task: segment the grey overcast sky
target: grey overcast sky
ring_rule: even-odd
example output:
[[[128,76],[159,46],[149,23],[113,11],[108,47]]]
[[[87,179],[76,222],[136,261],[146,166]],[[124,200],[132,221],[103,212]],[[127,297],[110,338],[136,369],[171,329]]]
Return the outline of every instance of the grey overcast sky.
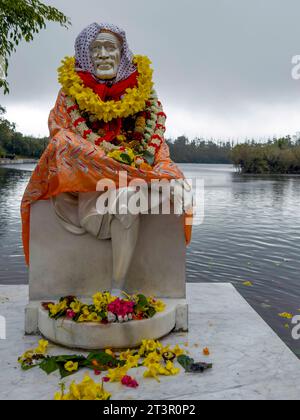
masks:
[[[1,96],[0,101],[7,109],[9,119],[17,123],[18,130],[25,134],[48,135],[47,121],[49,112],[54,103],[59,89],[56,70],[64,56],[73,54],[75,37],[86,26],[94,21],[115,23],[126,30],[129,43],[134,53],[148,55],[153,61],[155,85],[168,116],[167,135],[173,137],[184,134],[191,138],[196,136],[227,139],[260,138],[290,134],[300,131],[300,81],[292,78],[292,57],[300,54],[300,0],[104,0],[44,0],[46,4],[55,6],[71,18],[73,25],[68,31],[52,23],[29,44],[23,43],[11,59],[9,79],[11,90],[10,96]]]

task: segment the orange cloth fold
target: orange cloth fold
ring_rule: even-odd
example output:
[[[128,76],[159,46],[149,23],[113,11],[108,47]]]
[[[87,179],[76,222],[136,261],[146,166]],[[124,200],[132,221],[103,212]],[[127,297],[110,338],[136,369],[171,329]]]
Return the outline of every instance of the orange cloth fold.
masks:
[[[143,171],[118,162],[106,156],[101,148],[92,144],[73,131],[72,123],[66,110],[65,95],[61,90],[54,108],[51,112],[49,118],[50,140],[48,146],[39,161],[26,188],[21,205],[22,227],[22,238],[26,263],[29,264],[30,218],[30,208],[33,203],[39,200],[46,200],[65,192],[89,192],[97,190],[97,184],[101,179],[108,178],[112,180],[119,186],[119,171],[127,171],[128,183],[133,179],[138,178],[150,183],[152,179],[184,179],[184,175],[176,165],[171,161],[168,146],[165,141],[158,152],[153,170],[149,171]],[[185,224],[184,228],[187,245],[190,242],[192,227]]]

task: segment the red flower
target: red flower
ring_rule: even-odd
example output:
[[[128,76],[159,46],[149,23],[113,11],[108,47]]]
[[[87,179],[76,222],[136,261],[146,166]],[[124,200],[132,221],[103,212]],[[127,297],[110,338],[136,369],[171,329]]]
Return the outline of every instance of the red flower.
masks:
[[[109,382],[110,380],[110,378],[106,377],[104,377],[103,380],[103,382]]]
[[[108,311],[118,316],[122,316],[123,317],[133,312],[134,307],[135,303],[131,301],[126,301],[119,298],[117,298],[117,299],[109,304],[107,308],[108,308]]]
[[[66,313],[66,317],[69,319],[73,319],[76,315],[77,314],[73,311],[69,309],[68,309]]]
[[[94,374],[97,376],[101,375],[101,371],[97,370],[94,370]]]
[[[127,375],[125,375],[121,380],[122,385],[132,388],[137,388],[139,385],[137,381],[131,377]]]

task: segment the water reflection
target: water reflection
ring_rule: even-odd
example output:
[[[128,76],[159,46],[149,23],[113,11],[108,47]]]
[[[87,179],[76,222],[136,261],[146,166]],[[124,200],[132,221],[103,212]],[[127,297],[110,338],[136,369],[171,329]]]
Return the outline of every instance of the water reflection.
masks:
[[[289,312],[299,315],[300,301],[300,284],[299,280],[300,264],[299,256],[300,248],[300,177],[260,177],[238,176],[228,167],[219,168],[215,173],[212,166],[209,171],[205,166],[182,165],[185,173],[189,178],[203,176],[206,185],[205,196],[205,219],[204,224],[194,229],[193,241],[188,251],[188,279],[193,282],[232,282],[239,291],[256,310],[296,352],[300,354],[300,343],[293,340],[287,322],[278,317],[278,313]],[[247,287],[242,284],[247,281],[253,282],[253,287]]]
[[[294,351],[300,355],[300,343],[291,339],[291,330],[287,328],[286,321],[278,317],[278,313],[289,312],[299,315],[300,303],[300,284],[299,280],[300,264],[299,254],[300,250],[300,178],[294,176],[278,177],[238,176],[229,165],[180,165],[188,178],[203,177],[205,181],[205,219],[202,225],[194,227],[193,239],[187,255],[187,276],[189,282],[231,282],[253,307],[275,330]],[[30,176],[30,172],[0,168],[0,284],[27,283],[27,272],[24,262],[21,243],[21,227],[19,213],[20,200]],[[242,284],[248,280],[254,285],[248,288]]]
[[[32,172],[0,167],[0,172],[0,284],[17,284],[27,282],[27,270],[24,263],[23,252],[21,242],[20,203],[22,196]]]

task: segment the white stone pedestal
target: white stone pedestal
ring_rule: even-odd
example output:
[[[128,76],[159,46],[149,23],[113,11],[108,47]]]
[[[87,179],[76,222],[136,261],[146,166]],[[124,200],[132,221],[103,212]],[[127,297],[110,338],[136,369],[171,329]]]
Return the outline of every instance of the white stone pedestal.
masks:
[[[113,323],[105,325],[98,323],[77,323],[63,318],[56,320],[49,318],[48,312],[42,308],[42,302],[38,301],[32,302],[25,307],[25,333],[28,335],[36,335],[41,334],[46,338],[57,344],[72,348],[78,348],[88,350],[108,348],[133,348],[139,345],[143,339],[158,339],[166,335],[171,332],[188,332],[188,305],[185,299],[162,299],[166,304],[166,310],[157,314],[152,318],[146,320],[132,321],[125,323]]]

